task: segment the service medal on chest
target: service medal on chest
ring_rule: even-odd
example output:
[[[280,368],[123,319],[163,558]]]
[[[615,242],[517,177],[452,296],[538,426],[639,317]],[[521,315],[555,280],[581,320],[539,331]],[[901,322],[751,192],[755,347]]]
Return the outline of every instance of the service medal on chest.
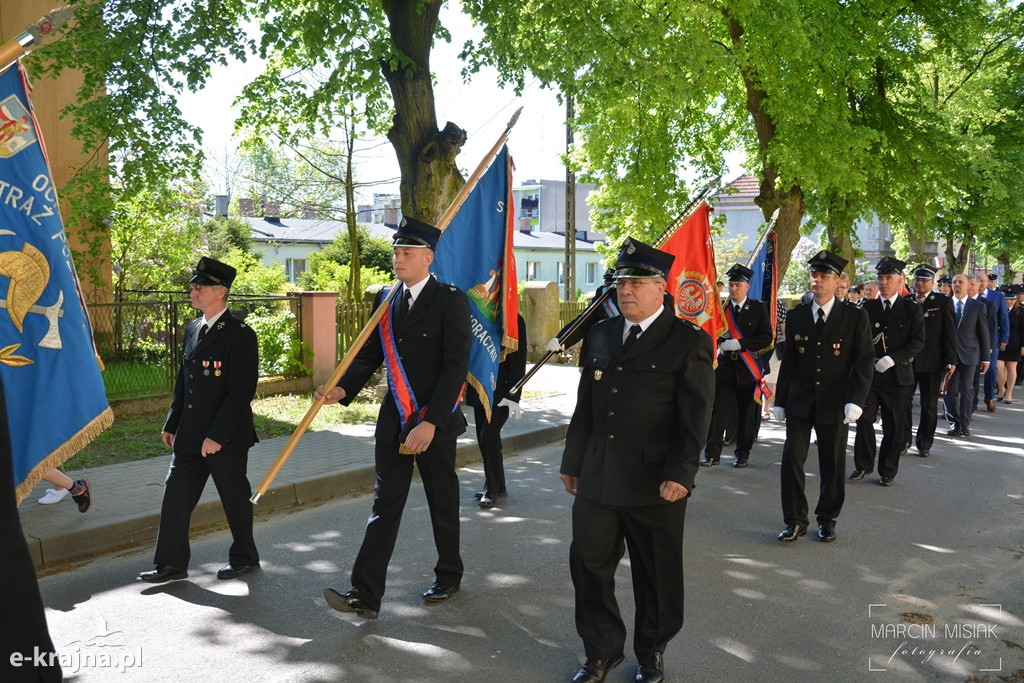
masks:
[[[210,361],[206,360],[205,359],[202,363],[204,370],[203,372],[204,376],[209,376],[210,372],[209,369]]]
[[[222,362],[220,361],[214,361],[213,363],[215,370],[214,375],[218,377],[222,375],[221,370]]]
[[[598,370],[600,369],[594,371],[594,380],[598,381],[602,379],[603,374],[602,370]]]

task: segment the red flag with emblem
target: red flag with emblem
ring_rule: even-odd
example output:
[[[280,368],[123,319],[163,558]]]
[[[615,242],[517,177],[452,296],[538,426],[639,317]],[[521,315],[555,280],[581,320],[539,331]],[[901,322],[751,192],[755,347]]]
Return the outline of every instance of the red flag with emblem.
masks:
[[[689,320],[703,329],[712,337],[716,357],[719,336],[726,330],[726,323],[721,301],[716,289],[717,273],[709,221],[710,207],[704,202],[659,248],[663,251],[675,255],[675,260],[669,274],[667,289],[675,301],[675,312],[678,317]]]

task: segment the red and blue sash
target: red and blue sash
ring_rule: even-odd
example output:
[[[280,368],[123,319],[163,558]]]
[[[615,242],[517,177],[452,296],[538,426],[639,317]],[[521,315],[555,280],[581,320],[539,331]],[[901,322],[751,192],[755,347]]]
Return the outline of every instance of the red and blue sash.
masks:
[[[397,348],[393,319],[395,312],[393,302],[395,298],[389,292],[384,304],[389,308],[380,319],[379,329],[390,390],[399,411],[402,429],[404,429],[412,416],[415,415],[417,424],[426,413],[428,406],[420,408],[401,361]],[[457,410],[462,401],[465,390],[464,382],[452,411]]]
[[[738,352],[745,365],[755,380],[756,385],[755,392],[755,399],[759,404],[764,398],[769,398],[773,395],[764,378],[761,368],[750,351],[747,350]],[[743,338],[736,319],[732,305],[725,307],[726,311],[726,320],[729,332],[732,338],[738,340]]]
[[[610,295],[602,304],[602,308],[603,308],[608,318],[617,317],[620,313],[617,307],[613,301]]]

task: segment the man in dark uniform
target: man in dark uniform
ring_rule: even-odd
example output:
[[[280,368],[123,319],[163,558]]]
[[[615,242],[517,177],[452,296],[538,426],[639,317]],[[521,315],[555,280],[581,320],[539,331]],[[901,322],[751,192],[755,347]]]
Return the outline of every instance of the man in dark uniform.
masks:
[[[526,327],[524,319],[520,314],[517,318],[518,338],[518,347],[500,362],[493,392],[493,405],[489,422],[482,403],[476,391],[468,391],[467,403],[474,408],[475,429],[483,463],[485,479],[484,488],[476,494],[480,507],[485,508],[495,507],[497,497],[507,495],[503,463],[502,443],[500,432],[512,412],[519,419],[521,390],[513,393],[508,391],[525,376],[527,348]]]
[[[913,298],[922,308],[925,325],[925,345],[914,358],[915,381],[920,390],[920,420],[916,437],[916,447],[920,457],[929,457],[938,423],[938,403],[941,387],[955,369],[956,359],[956,322],[953,306],[949,297],[933,290],[935,271],[930,265],[922,264],[912,271],[915,277]],[[912,423],[911,400],[906,411],[902,442],[905,450],[911,442],[911,429]]]
[[[704,458],[699,462],[703,466],[718,466],[728,422],[734,419],[737,426],[734,468],[746,467],[756,434],[754,421],[757,417],[757,405],[754,400],[756,380],[741,354],[744,350],[751,352],[750,360],[758,370],[761,363],[756,354],[772,343],[773,334],[769,312],[765,304],[747,297],[753,270],[737,262],[727,273],[729,284],[729,298],[724,307],[729,330],[736,328],[739,334],[735,336],[731,335],[719,343],[718,365],[716,369],[715,399],[710,429],[707,436]]]
[[[860,416],[871,384],[873,357],[867,316],[855,303],[837,301],[835,293],[839,277],[848,263],[844,258],[823,250],[810,259],[812,302],[795,306],[787,315],[785,344],[773,410],[773,419],[786,422],[786,438],[783,450],[781,472],[781,501],[786,528],[778,535],[778,541],[793,542],[808,529],[808,504],[804,488],[805,476],[804,469],[812,427],[817,437],[820,484],[820,493],[815,512],[819,526],[818,539],[828,543],[835,539],[835,524],[845,498],[845,466],[848,426]]]
[[[248,450],[257,441],[251,406],[258,380],[258,342],[255,332],[227,309],[228,292],[236,274],[234,267],[203,256],[189,282],[192,305],[204,315],[188,325],[185,334],[183,360],[176,379],[171,405],[161,434],[164,444],[174,451],[165,487],[155,557],[156,570],[139,573],[139,580],[154,583],[185,578],[190,557],[188,534],[191,514],[199,500],[208,478],[212,475],[233,537],[228,564],[217,572],[218,579],[236,578],[259,568],[259,557],[253,537],[253,507],[249,500],[252,490],[246,474]]]
[[[970,436],[970,426],[976,402],[976,380],[979,368],[982,373],[987,371],[989,364],[991,341],[986,305],[971,296],[969,278],[959,273],[952,280],[954,314],[957,325],[957,361],[954,374],[947,383],[944,398],[945,414],[951,428],[947,433],[948,436],[966,438]]]
[[[849,476],[849,481],[858,481],[874,469],[876,453],[881,486],[891,486],[898,471],[900,454],[903,449],[904,423],[915,385],[914,358],[925,344],[925,326],[921,305],[900,296],[904,288],[903,271],[905,262],[886,255],[876,265],[880,294],[879,298],[866,301],[861,308],[868,314],[876,362],[870,391],[857,424],[854,453],[855,470]],[[876,447],[874,424],[880,406],[882,419],[882,443]]]
[[[663,651],[683,625],[683,531],[687,496],[691,490],[710,419],[713,379],[711,338],[694,324],[680,319],[664,306],[664,291],[673,256],[628,238],[615,265],[620,315],[596,324],[588,335],[576,407],[567,432],[560,473],[565,490],[575,497],[572,512],[573,540],[570,549],[570,567],[576,595],[575,621],[585,647],[586,662],[573,679],[574,683],[598,683],[623,660],[626,632],[614,594],[614,572],[628,546],[636,611],[633,647],[639,666],[634,680],[644,683],[663,681]]]
[[[404,217],[393,242],[395,272],[401,290],[338,384],[327,393],[321,385],[315,392],[327,402],[349,404],[381,364],[385,363],[391,389],[382,402],[375,430],[375,459],[376,481],[372,511],[351,574],[351,589],[343,593],[327,587],[323,595],[332,608],[367,618],[377,618],[386,584],[387,567],[392,556],[412,478],[414,462],[419,470],[428,504],[438,558],[435,568],[435,583],[421,595],[429,602],[446,600],[459,590],[464,569],[459,549],[459,483],[455,468],[457,436],[465,432],[467,423],[459,405],[468,370],[472,340],[468,299],[464,292],[431,278],[430,269],[441,230],[411,217]],[[374,304],[379,307],[385,298],[382,291]]]

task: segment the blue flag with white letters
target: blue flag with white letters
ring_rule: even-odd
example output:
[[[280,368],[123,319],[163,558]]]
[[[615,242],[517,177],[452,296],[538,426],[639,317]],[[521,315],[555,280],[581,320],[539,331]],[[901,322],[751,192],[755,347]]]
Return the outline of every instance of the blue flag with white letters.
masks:
[[[465,291],[469,299],[473,339],[468,380],[471,389],[476,391],[489,418],[498,369],[504,350],[516,350],[518,342],[518,291],[514,256],[512,251],[511,162],[507,147],[503,146],[440,237],[431,269],[437,279]]]
[[[62,464],[113,422],[113,415],[107,402],[91,328],[60,215],[57,197],[39,128],[33,112],[27,78],[19,62],[0,75],[0,375],[5,391],[18,501],[23,500],[46,472]]]

